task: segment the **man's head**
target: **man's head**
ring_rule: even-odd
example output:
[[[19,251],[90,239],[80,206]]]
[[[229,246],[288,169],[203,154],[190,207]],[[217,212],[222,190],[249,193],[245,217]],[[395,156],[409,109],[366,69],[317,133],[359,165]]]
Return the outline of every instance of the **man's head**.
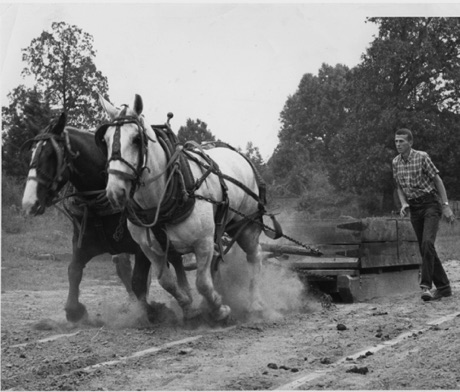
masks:
[[[405,128],[401,128],[396,131],[395,136],[395,143],[397,151],[401,154],[406,157],[409,155],[413,142],[413,136],[411,131],[410,130]]]

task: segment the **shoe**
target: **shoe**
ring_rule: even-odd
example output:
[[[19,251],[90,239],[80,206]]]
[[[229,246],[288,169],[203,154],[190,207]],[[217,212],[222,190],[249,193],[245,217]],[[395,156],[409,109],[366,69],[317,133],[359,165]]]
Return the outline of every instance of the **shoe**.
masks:
[[[435,300],[438,300],[442,298],[443,297],[448,297],[452,296],[452,291],[450,287],[445,288],[440,290],[438,289],[434,289],[431,293],[433,298],[431,299]]]
[[[424,288],[422,292],[421,298],[425,301],[429,301],[433,300],[433,295],[431,291],[429,289],[425,288]]]

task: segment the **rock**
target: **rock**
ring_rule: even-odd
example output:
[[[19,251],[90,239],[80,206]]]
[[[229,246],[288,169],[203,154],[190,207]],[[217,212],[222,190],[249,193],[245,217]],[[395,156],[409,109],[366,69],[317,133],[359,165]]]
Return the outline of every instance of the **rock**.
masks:
[[[359,368],[356,366],[354,367],[345,371],[348,373],[354,373],[366,375],[369,371],[367,367],[359,367]]]
[[[271,369],[278,369],[278,366],[274,363],[270,363],[266,366],[269,367]]]
[[[341,331],[346,330],[347,330],[347,327],[343,324],[337,324],[337,330]]]

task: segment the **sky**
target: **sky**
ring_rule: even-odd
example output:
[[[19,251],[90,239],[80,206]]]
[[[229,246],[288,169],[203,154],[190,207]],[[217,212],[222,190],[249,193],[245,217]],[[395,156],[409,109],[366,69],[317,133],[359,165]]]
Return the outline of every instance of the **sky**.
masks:
[[[279,118],[288,97],[295,93],[304,74],[317,75],[323,63],[333,66],[343,64],[351,68],[357,65],[378,32],[377,25],[365,21],[368,16],[460,16],[460,2],[438,3],[381,3],[279,2],[176,2],[97,2],[21,2],[9,3],[0,1],[1,82],[0,86],[2,107],[8,105],[7,94],[20,84],[31,84],[19,75],[26,64],[22,60],[21,49],[25,48],[44,31],[51,31],[52,22],[64,22],[78,27],[93,36],[96,68],[108,79],[110,99],[114,105],[133,104],[135,94],[141,95],[144,105],[144,114],[151,123],[164,123],[168,112],[175,113],[170,125],[175,133],[189,119],[205,121],[210,131],[218,138],[236,147],[246,148],[247,142],[252,142],[260,151],[265,161],[271,156],[278,143],[278,133],[281,126]]]

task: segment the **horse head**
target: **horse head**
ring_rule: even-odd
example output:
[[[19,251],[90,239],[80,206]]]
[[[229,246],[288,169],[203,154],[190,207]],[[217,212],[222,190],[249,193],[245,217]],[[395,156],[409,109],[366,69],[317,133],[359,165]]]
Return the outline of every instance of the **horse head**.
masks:
[[[27,180],[23,196],[22,205],[23,210],[28,214],[35,215],[43,214],[46,208],[52,205],[54,199],[70,177],[65,156],[65,136],[63,135],[66,123],[66,116],[63,112],[56,122],[53,122],[35,137],[25,142],[21,149],[28,148],[32,150],[31,158]]]
[[[123,207],[141,184],[143,172],[146,168],[148,146],[148,140],[153,140],[153,132],[150,128],[145,126],[145,120],[142,114],[143,107],[142,98],[136,93],[133,108],[123,105],[121,109],[114,106],[100,95],[99,100],[110,121],[98,128],[95,135],[96,143],[105,154],[107,158],[107,172],[108,176],[107,187],[107,196],[112,204],[117,207]]]

